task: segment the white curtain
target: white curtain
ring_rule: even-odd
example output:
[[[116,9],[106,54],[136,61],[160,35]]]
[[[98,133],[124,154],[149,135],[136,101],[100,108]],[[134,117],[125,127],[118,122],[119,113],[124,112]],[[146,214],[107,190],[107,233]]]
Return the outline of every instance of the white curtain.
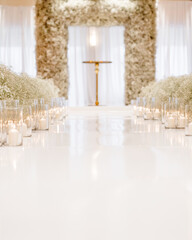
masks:
[[[15,72],[19,73],[24,72],[32,76],[36,76],[35,46],[35,39],[34,32],[35,28],[34,17],[34,7],[26,7],[0,6],[0,64],[4,64],[12,68]]]
[[[156,79],[158,80],[163,79],[169,76],[177,76],[192,73],[192,1],[160,1],[158,5],[158,16],[157,29],[158,33],[157,40],[156,70]]]
[[[100,64],[99,79],[99,99],[100,105],[124,105],[124,57],[125,53],[124,40],[124,27],[81,27],[69,27],[68,61],[69,73],[69,105],[76,106],[91,105],[95,103],[96,92],[95,69],[94,64],[82,64],[83,61],[97,60],[98,61],[112,61],[112,64]]]

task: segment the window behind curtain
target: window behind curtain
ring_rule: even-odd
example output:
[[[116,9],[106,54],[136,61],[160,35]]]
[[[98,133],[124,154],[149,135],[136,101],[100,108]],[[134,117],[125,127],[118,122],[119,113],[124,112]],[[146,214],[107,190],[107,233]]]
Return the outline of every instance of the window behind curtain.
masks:
[[[192,71],[192,2],[186,1],[187,2],[175,1],[163,1],[158,3],[158,17],[157,30],[158,34],[157,39],[157,44],[156,67],[156,79],[158,80],[163,79],[170,76],[178,76],[186,74],[190,74]]]
[[[35,28],[34,13],[34,7],[30,6],[31,7],[21,7],[5,6],[1,6],[0,9],[0,63],[8,66],[12,68],[12,70],[18,73],[24,72],[32,76],[36,76],[36,70],[35,49],[35,39],[34,32]]]

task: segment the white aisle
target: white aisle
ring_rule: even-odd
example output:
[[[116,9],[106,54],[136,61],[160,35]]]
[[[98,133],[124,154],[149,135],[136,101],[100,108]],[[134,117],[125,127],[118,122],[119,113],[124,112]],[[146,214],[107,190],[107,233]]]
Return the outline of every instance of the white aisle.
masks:
[[[92,107],[71,109],[62,132],[58,133],[59,127],[52,128],[50,132],[35,132],[32,138],[25,139],[23,147],[10,148],[4,147],[0,148],[0,240],[6,240],[118,240],[192,240],[192,137],[184,137],[184,130],[165,130],[159,122],[133,118],[128,107],[119,108]]]

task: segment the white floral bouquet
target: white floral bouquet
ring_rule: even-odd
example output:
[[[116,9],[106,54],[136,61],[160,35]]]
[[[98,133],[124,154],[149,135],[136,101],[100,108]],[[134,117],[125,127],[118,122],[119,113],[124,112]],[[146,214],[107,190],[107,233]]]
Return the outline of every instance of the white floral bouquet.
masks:
[[[141,95],[143,97],[150,98],[155,97],[159,99],[160,101],[164,102],[168,101],[169,97],[174,97],[178,98],[183,99],[186,104],[192,101],[192,74],[188,75],[185,75],[177,77],[168,77],[167,79],[159,81],[160,82],[154,82],[150,83],[147,87],[142,88]]]
[[[54,84],[52,80],[44,80],[38,77],[37,78],[33,78],[25,74],[23,74],[19,75],[10,70],[9,68],[4,65],[0,65],[0,100],[9,99],[18,99],[22,102],[27,99],[34,99],[43,98],[46,100],[50,99],[52,97],[57,97],[58,95],[59,90]]]

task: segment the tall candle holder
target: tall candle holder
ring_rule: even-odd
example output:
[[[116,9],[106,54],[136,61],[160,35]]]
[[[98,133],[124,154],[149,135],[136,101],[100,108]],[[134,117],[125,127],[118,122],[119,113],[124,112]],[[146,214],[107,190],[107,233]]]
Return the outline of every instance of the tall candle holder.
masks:
[[[55,98],[51,98],[49,106],[49,125],[53,125],[54,123],[54,106],[53,108],[54,104]]]
[[[185,105],[183,100],[178,100],[176,101],[177,111],[177,128],[180,129],[185,129],[186,123],[185,109]]]
[[[61,115],[60,110],[58,107],[58,98],[51,98],[49,109],[49,124],[51,124],[51,125],[55,124],[57,118],[58,120],[60,116]]]
[[[5,135],[5,144],[9,146],[21,146],[23,142],[23,125],[22,127],[23,119],[23,112],[21,107],[15,108],[9,108],[5,107],[3,110],[3,132]]]
[[[23,105],[23,127],[22,125],[23,129],[23,137],[31,137],[32,135],[32,125],[33,121],[32,114],[32,107],[29,105]]]
[[[152,100],[150,99],[145,99],[147,100],[143,99],[144,104],[143,111],[144,116],[143,114],[144,120],[151,120],[153,119],[152,104]]]
[[[146,98],[137,97],[136,101],[137,105],[137,112],[136,116],[139,117],[143,117],[144,113],[144,99]]]
[[[36,130],[38,128],[37,124],[38,112],[38,100],[36,99],[26,99],[28,100],[24,100],[23,103],[25,105],[31,106],[31,122],[32,120],[31,126],[32,130]]]
[[[3,105],[1,101],[0,102],[0,146],[2,146],[3,142]]]
[[[6,99],[8,100],[3,100],[3,107],[8,108],[18,108],[19,106],[19,100],[18,99],[14,100],[16,99]]]
[[[65,99],[65,116],[68,117],[69,113],[69,104],[68,99]]]
[[[185,124],[186,122],[185,135],[188,136],[192,136],[192,102],[189,103],[189,104],[185,106],[185,114],[186,120]]]
[[[49,105],[47,104],[39,104],[38,111],[37,129],[40,130],[48,130],[49,128]]]
[[[161,120],[161,106],[160,102],[157,98],[153,97],[151,101],[151,105],[152,117],[153,120]]]
[[[131,106],[133,111],[133,115],[136,116],[137,114],[137,101],[134,99],[132,99],[131,102]]]
[[[45,99],[43,98],[39,98],[38,100],[38,104],[41,105],[45,104]]]
[[[60,105],[62,109],[62,120],[64,120],[68,114],[68,100],[67,100],[63,97],[61,97],[60,100]]]
[[[62,122],[66,116],[66,109],[65,102],[65,98],[61,97],[57,98],[52,98],[51,101],[51,108],[49,110],[49,118],[51,122],[51,124],[57,123],[58,122]]]
[[[165,124],[166,110],[165,104],[163,101],[161,104],[161,123],[164,124]]]
[[[177,99],[172,99],[170,98],[168,102],[164,104],[165,120],[165,128],[170,129],[175,129],[177,126]]]

